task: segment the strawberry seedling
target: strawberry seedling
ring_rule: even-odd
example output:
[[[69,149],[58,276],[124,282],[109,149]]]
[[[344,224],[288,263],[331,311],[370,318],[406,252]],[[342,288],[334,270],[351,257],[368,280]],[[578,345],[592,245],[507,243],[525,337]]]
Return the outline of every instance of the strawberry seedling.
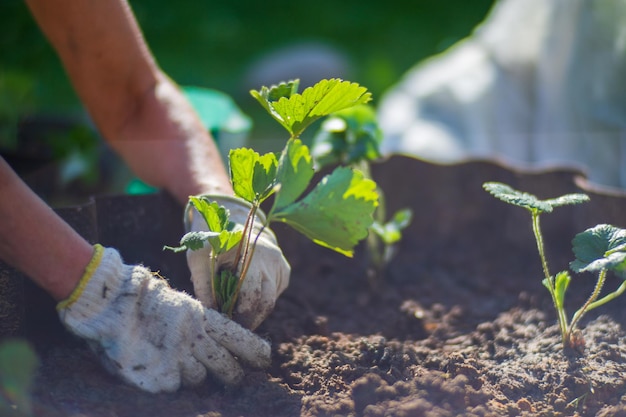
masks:
[[[190,202],[204,217],[210,232],[191,232],[182,237],[179,248],[168,248],[178,251],[199,249],[208,244],[213,250],[211,284],[220,310],[231,316],[242,284],[253,256],[256,240],[264,228],[274,221],[286,223],[316,243],[351,257],[354,247],[367,236],[378,201],[375,182],[364,176],[362,172],[348,167],[339,167],[315,184],[310,184],[316,171],[308,148],[299,138],[300,134],[316,120],[337,111],[370,101],[370,93],[358,84],[336,79],[323,80],[299,94],[297,80],[251,92],[252,96],[291,134],[280,154],[270,153],[262,155],[251,149],[245,148],[231,150],[229,154],[229,172],[235,195],[251,204],[245,225],[236,225],[229,221],[227,210],[205,197],[191,197]],[[229,268],[217,270],[215,258],[228,250],[236,250],[235,262]],[[271,196],[273,200],[267,215],[261,215],[260,206]],[[255,219],[261,223],[261,230],[255,230]]]
[[[587,301],[577,310],[569,322],[565,309],[565,294],[572,279],[568,271],[562,271],[553,276],[549,271],[539,219],[541,214],[550,213],[557,207],[583,203],[590,199],[586,194],[569,194],[552,199],[542,200],[533,195],[515,190],[507,185],[494,182],[483,183],[483,188],[497,198],[507,203],[526,208],[531,215],[532,227],[544,274],[543,284],[549,291],[556,311],[564,349],[573,349],[579,352],[584,348],[584,341],[576,327],[582,317],[589,311],[604,304],[622,294],[626,289],[625,281],[613,292],[599,299],[608,271],[612,271],[619,277],[626,280],[626,231],[610,225],[598,225],[576,235],[572,242],[575,260],[570,263],[570,267],[575,273],[592,272],[598,274],[595,287]]]

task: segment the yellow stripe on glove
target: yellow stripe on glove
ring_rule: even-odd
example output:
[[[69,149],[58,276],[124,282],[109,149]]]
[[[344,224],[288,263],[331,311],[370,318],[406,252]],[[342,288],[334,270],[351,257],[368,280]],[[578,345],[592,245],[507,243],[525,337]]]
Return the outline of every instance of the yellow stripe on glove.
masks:
[[[82,294],[88,282],[89,282],[100,263],[104,252],[104,247],[99,244],[94,244],[94,253],[91,260],[86,267],[85,271],[78,284],[67,299],[61,301],[57,304],[56,309],[58,311],[62,310],[72,305]]]

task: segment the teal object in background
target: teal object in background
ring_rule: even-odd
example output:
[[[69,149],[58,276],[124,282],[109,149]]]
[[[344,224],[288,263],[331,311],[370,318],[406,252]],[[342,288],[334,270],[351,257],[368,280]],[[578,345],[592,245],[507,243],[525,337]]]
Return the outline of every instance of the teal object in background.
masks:
[[[185,95],[200,116],[203,124],[214,136],[217,142],[221,142],[221,136],[226,135],[240,135],[247,136],[252,126],[252,122],[250,118],[242,112],[230,96],[220,91],[207,88],[188,86],[182,88]]]
[[[247,137],[252,127],[252,121],[250,117],[243,113],[230,96],[220,91],[206,88],[191,86],[182,87],[183,92],[198,114],[204,126],[211,134],[214,139],[222,157],[226,161],[230,149],[237,148],[244,146]],[[126,193],[135,195],[152,193],[159,190],[134,177],[126,186]]]
[[[135,178],[131,179],[126,186],[125,191],[126,194],[135,195],[149,194],[157,192],[158,188],[149,185],[139,179],[135,177]]]

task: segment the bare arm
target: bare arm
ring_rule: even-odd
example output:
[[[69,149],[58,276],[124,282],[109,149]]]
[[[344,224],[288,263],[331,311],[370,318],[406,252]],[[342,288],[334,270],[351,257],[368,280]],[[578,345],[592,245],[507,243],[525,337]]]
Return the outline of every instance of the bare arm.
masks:
[[[26,0],[33,15],[61,58],[76,90],[104,137],[138,175],[147,182],[166,189],[183,204],[190,195],[206,192],[231,194],[232,190],[215,145],[178,89],[161,71],[152,58],[128,5],[124,0]],[[93,247],[75,232],[24,184],[0,157],[0,257],[30,277],[57,300],[65,299],[76,286],[93,254]]]
[[[0,158],[0,216],[0,259],[4,260],[27,275],[57,300],[65,299],[77,284],[93,254],[93,247],[81,237],[21,181],[4,160]]]
[[[27,0],[28,5],[43,31],[57,51],[78,94],[104,137],[140,178],[153,185],[164,188],[171,193],[183,204],[188,196],[205,192],[233,194],[223,163],[211,137],[202,126],[197,116],[176,85],[163,74],[153,59],[126,0],[89,1],[85,0]]]

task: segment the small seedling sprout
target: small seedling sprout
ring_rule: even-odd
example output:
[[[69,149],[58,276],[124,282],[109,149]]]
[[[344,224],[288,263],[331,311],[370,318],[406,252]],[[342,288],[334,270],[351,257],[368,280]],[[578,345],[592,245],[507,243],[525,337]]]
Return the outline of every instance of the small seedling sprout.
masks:
[[[360,170],[368,178],[372,178],[371,171],[371,163],[381,158],[380,145],[384,136],[379,126],[374,108],[366,103],[336,112],[326,118],[313,139],[312,153],[318,167],[323,167],[331,165],[346,165]],[[395,254],[396,245],[402,238],[402,231],[410,224],[412,216],[412,210],[406,208],[399,210],[387,219],[384,191],[378,188],[379,204],[374,215],[374,221],[370,227],[370,232],[366,240],[369,264],[367,274],[371,290],[377,290],[384,272],[385,267]]]
[[[228,210],[205,197],[190,197],[190,204],[200,212],[207,223],[210,232],[190,232],[181,239],[180,246],[172,249],[178,251],[200,249],[208,242],[213,250],[211,280],[215,298],[221,311],[231,317],[239,293],[252,259],[257,239],[271,222],[284,222],[316,243],[351,257],[354,247],[367,236],[378,201],[375,182],[356,169],[339,167],[315,184],[311,184],[315,172],[313,159],[308,148],[299,138],[300,134],[316,120],[337,111],[368,102],[371,98],[370,92],[357,84],[337,79],[324,80],[298,94],[298,80],[250,91],[252,95],[290,135],[285,147],[279,154],[269,153],[262,155],[249,148],[234,149],[229,152],[229,172],[235,195],[251,204],[245,225],[239,227],[230,221]],[[217,270],[216,258],[230,249],[236,250],[235,263],[228,269]],[[266,216],[259,216],[261,205],[270,197],[274,197]],[[260,230],[255,224],[261,223]]]
[[[568,194],[554,199],[542,200],[533,195],[516,190],[505,184],[494,182],[483,183],[483,188],[497,198],[507,203],[525,208],[531,213],[532,227],[544,275],[543,284],[549,291],[556,311],[564,350],[569,348],[580,351],[583,346],[576,327],[582,317],[588,312],[614,299],[626,290],[626,281],[623,281],[615,291],[599,299],[608,271],[613,271],[619,278],[626,280],[626,230],[604,224],[598,225],[576,235],[572,242],[575,260],[570,263],[570,268],[577,273],[587,272],[598,273],[596,284],[589,298],[574,314],[569,322],[565,310],[565,294],[571,281],[571,277],[568,271],[561,271],[554,276],[550,274],[539,219],[541,214],[550,213],[557,207],[578,204],[588,201],[589,197],[584,194]]]

